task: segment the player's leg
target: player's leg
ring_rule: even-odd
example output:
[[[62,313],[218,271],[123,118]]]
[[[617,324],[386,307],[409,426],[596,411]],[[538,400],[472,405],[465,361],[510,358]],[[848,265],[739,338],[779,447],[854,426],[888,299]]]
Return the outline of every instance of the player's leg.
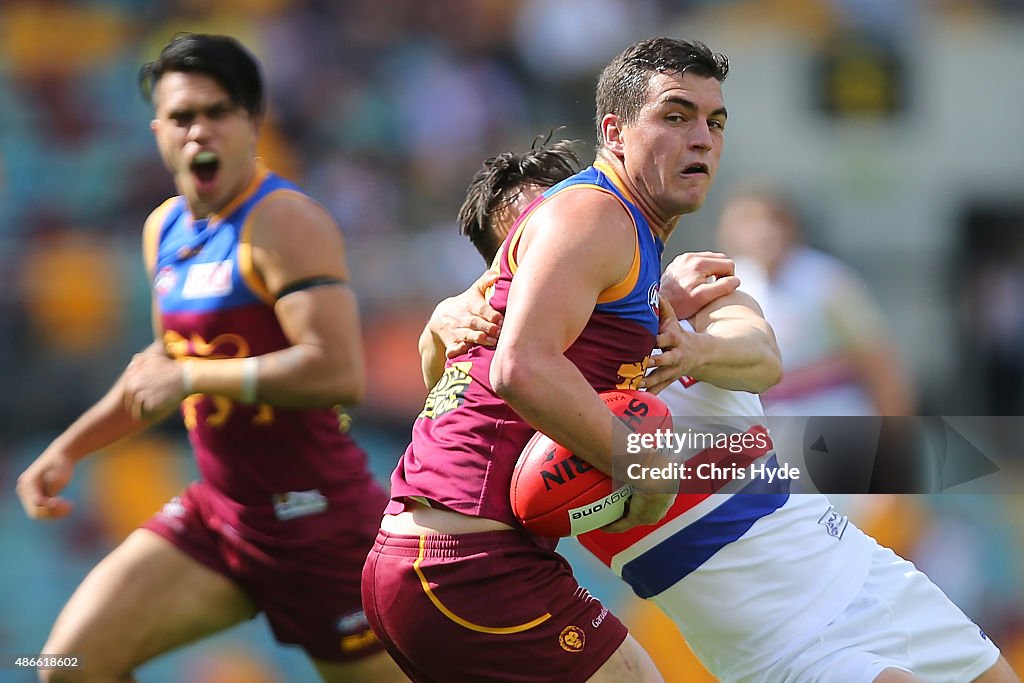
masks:
[[[630,681],[638,683],[663,683],[664,679],[648,654],[632,636],[628,635],[621,645],[603,665],[588,679],[588,683],[618,683],[622,681]]]
[[[85,666],[77,670],[40,672],[43,683],[86,682],[97,683],[130,681],[132,671],[141,664],[164,652],[222,630],[253,617],[255,609],[245,594],[226,577],[191,558],[165,539],[147,530],[138,530],[132,534],[88,575],[62,610],[42,651],[48,654],[65,654],[80,657]]]
[[[1004,657],[1000,655],[1000,657],[994,665],[972,681],[972,683],[1020,683],[1020,679]]]
[[[331,662],[314,659],[313,663],[325,683],[356,683],[364,681],[372,681],[376,683],[396,683],[408,680],[399,667],[386,652],[380,652],[375,655],[351,662]]]

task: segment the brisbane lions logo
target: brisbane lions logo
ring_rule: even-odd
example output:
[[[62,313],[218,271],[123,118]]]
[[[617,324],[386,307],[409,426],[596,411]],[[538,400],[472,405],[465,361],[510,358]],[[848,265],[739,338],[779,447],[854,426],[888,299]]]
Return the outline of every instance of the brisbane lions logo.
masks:
[[[660,318],[660,282],[654,282],[649,289],[648,294],[648,303],[655,318]]]

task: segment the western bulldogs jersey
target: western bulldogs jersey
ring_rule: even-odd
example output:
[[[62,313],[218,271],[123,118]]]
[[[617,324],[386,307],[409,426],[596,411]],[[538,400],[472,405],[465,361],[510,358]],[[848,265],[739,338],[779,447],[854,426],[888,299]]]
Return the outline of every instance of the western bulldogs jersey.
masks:
[[[489,376],[494,349],[478,345],[459,357],[447,360],[445,372],[431,391],[413,429],[413,440],[392,476],[392,513],[403,510],[402,499],[408,497],[425,500],[467,515],[485,517],[518,527],[511,508],[509,489],[515,462],[535,430],[492,391]],[[662,244],[609,169],[591,167],[549,189],[519,216],[499,254],[500,275],[489,302],[496,311],[505,314],[510,285],[517,269],[518,245],[524,228],[538,206],[561,193],[575,191],[601,192],[615,197],[631,217],[637,233],[631,268],[623,280],[601,294],[584,329],[565,354],[598,392],[614,388],[636,388],[642,378],[657,335],[659,323],[658,298]]]
[[[843,609],[864,581],[870,561],[871,540],[839,514],[821,494],[790,494],[788,479],[750,478],[682,483],[674,505],[660,524],[635,528],[619,535],[596,531],[579,537],[580,542],[628,583],[640,597],[652,599],[676,623],[705,667],[724,681],[740,676],[775,655],[787,641],[824,625]],[[758,396],[746,392],[730,391],[684,377],[658,395],[670,407],[677,435],[691,429],[696,432],[767,434],[766,420]],[[751,439],[757,445],[738,454],[711,447],[691,458],[688,463],[728,461],[743,469],[762,464],[770,468],[779,466],[769,440]],[[694,329],[684,320],[681,324],[688,333]]]
[[[274,313],[273,299],[252,266],[249,217],[256,206],[274,192],[302,193],[296,186],[261,168],[253,182],[240,196],[218,214],[198,221],[190,214],[183,197],[171,198],[154,212],[147,223],[145,251],[165,346],[171,357],[203,360],[257,356],[291,346]],[[290,409],[263,404],[247,405],[225,397],[194,394],[183,400],[182,411],[202,479],[226,499],[226,510],[251,512],[261,519],[282,518],[327,505],[327,499],[352,495],[352,486],[373,486],[364,454],[341,427],[342,416],[334,409]]]

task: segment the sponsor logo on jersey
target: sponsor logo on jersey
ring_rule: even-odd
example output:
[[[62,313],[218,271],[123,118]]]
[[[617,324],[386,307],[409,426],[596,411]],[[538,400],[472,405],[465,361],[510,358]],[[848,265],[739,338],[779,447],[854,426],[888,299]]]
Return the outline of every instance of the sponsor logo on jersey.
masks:
[[[317,489],[282,493],[272,495],[272,500],[275,516],[280,521],[286,521],[292,519],[320,513],[327,510],[328,504],[326,497]]]
[[[834,538],[841,539],[849,522],[847,517],[838,513],[833,507],[830,507],[822,517],[817,522],[824,526],[828,534]]]
[[[177,277],[176,272],[172,266],[165,266],[158,271],[154,278],[153,284],[154,290],[158,295],[163,296],[170,292],[174,287],[177,281]]]
[[[181,518],[185,516],[186,510],[179,497],[176,496],[164,505],[161,510],[160,515],[169,518]]]
[[[233,271],[233,261],[227,260],[219,262],[196,264],[189,266],[182,289],[182,298],[189,299],[209,298],[219,296],[225,296],[231,293],[233,289],[232,277]]]
[[[571,625],[563,629],[558,638],[559,644],[563,650],[572,653],[576,653],[582,651],[585,646],[585,632],[577,626]]]
[[[607,608],[602,608],[600,612],[597,617],[593,619],[592,624],[593,627],[596,628],[600,627],[604,620],[607,616],[608,612]]]

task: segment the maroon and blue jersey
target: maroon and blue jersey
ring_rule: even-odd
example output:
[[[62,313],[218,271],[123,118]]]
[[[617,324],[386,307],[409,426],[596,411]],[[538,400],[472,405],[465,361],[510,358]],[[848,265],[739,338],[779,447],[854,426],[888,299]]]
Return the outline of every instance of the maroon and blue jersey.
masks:
[[[295,185],[261,168],[251,185],[223,211],[208,218],[194,219],[182,197],[171,198],[155,211],[147,224],[145,247],[164,344],[171,357],[203,360],[258,356],[291,346],[274,313],[274,299],[253,267],[250,216],[259,203],[274,193],[302,193]],[[251,513],[255,520],[304,515],[335,500],[351,496],[353,485],[361,489],[375,486],[366,466],[365,454],[346,433],[347,416],[335,409],[293,409],[262,404],[248,405],[222,396],[194,394],[182,401],[182,412],[203,481],[221,495],[228,508]]]
[[[412,441],[392,476],[392,513],[402,510],[403,498],[418,499],[468,515],[487,518],[517,526],[508,497],[513,470],[523,448],[535,430],[494,393],[488,376],[495,349],[479,346],[447,362],[444,374],[428,395],[424,407],[414,425]],[[520,216],[503,245],[499,259],[500,275],[490,299],[490,306],[504,315],[510,286],[517,269],[517,249],[523,229],[538,206],[561,193],[573,191],[602,192],[615,197],[630,216],[636,231],[632,264],[627,277],[601,294],[584,329],[565,353],[597,392],[618,388],[638,388],[656,340],[659,324],[658,298],[663,244],[653,233],[645,217],[617,181],[612,170],[600,165],[588,168],[548,190]]]

